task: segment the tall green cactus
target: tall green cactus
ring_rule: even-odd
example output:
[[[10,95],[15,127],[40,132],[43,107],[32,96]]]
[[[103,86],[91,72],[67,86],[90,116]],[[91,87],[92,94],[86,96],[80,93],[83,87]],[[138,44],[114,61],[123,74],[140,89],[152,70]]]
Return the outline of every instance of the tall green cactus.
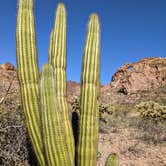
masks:
[[[80,111],[80,131],[78,147],[78,165],[81,166],[95,166],[96,164],[97,149],[98,135],[98,101],[97,101],[99,90],[99,70],[100,48],[100,27],[98,17],[96,14],[92,14],[89,21],[88,28],[88,35],[86,41],[85,49],[84,52],[84,56],[82,72],[82,85],[81,90]]]
[[[19,80],[20,80],[22,98],[23,108],[26,118],[29,134],[40,165],[43,166],[47,165],[50,166],[75,166],[75,160],[79,166],[96,166],[96,159],[98,135],[98,103],[97,101],[99,89],[99,75],[100,67],[99,69],[100,55],[100,29],[98,17],[96,14],[92,14],[89,19],[87,40],[85,47],[82,74],[81,106],[81,112],[80,131],[78,147],[74,147],[74,138],[71,126],[71,122],[67,105],[66,94],[66,13],[64,5],[61,2],[58,6],[56,13],[55,24],[50,36],[49,63],[44,65],[40,78],[38,68],[36,42],[33,11],[33,0],[19,0],[16,34],[17,58]],[[75,155],[75,149],[77,149],[77,155]]]
[[[49,55],[49,62],[53,67],[54,71],[54,75],[56,87],[56,91],[55,91],[57,103],[57,107],[61,110],[62,110],[63,117],[62,121],[64,126],[63,127],[65,135],[65,140],[67,144],[67,150],[70,157],[72,166],[74,163],[74,140],[71,125],[67,103],[66,96],[66,13],[64,5],[61,2],[58,6],[56,13],[55,24],[51,34],[50,46]]]
[[[35,33],[35,26],[33,12],[33,0],[19,0],[18,7],[17,23],[16,32],[16,50],[17,54],[18,74],[20,82],[22,101],[23,108],[27,121],[27,125],[30,137],[36,154],[40,165],[45,165],[44,155],[43,154],[43,148],[41,132],[40,126],[41,126],[39,111],[38,102],[38,88],[39,74],[37,60],[36,38]]]
[[[44,138],[44,145],[46,154],[47,162],[48,160],[48,165],[52,166],[56,165],[58,166],[62,165],[65,166],[72,165],[69,153],[67,150],[67,145],[65,141],[64,129],[62,124],[63,124],[62,114],[60,109],[58,109],[58,103],[57,99],[55,95],[56,88],[55,87],[55,82],[53,69],[51,65],[49,64],[48,64],[43,66],[40,83],[40,99],[42,115],[43,134]]]

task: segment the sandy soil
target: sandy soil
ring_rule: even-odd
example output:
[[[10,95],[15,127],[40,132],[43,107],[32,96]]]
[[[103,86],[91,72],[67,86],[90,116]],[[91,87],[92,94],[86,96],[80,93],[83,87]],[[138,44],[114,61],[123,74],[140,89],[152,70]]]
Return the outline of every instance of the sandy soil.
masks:
[[[130,133],[135,131],[131,129],[119,128],[112,128],[107,132],[109,133],[100,133],[99,138],[98,150],[101,155],[101,156],[98,160],[97,166],[104,166],[105,161],[107,157],[110,153],[114,153],[118,154],[119,158],[119,162],[120,166],[166,166],[166,144],[164,145],[155,145],[147,144],[142,141],[138,140],[136,140],[130,137]]]

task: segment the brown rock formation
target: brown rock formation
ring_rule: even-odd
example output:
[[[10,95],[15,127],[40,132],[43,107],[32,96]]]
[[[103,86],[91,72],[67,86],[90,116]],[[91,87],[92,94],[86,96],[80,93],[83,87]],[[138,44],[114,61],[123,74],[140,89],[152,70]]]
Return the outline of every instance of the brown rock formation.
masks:
[[[147,58],[133,64],[127,64],[123,66],[113,75],[111,83],[106,85],[101,86],[100,95],[100,101],[104,103],[110,103],[114,104],[119,103],[117,104],[134,103],[144,100],[144,98],[150,98],[153,100],[158,98],[164,100],[166,96],[162,93],[158,92],[160,91],[155,88],[163,87],[162,92],[165,84],[166,87],[166,58]],[[17,71],[12,64],[8,63],[4,64],[0,64],[0,99],[3,97],[11,83],[12,83],[11,91],[13,88],[17,92],[18,98],[20,98],[19,88],[19,84],[17,76]],[[67,100],[70,104],[72,101],[74,96],[80,96],[80,84],[73,81],[67,81]],[[149,90],[151,91],[143,92],[147,94],[141,94],[143,90]],[[154,88],[157,91],[152,91]],[[155,94],[151,93],[155,92]]]
[[[67,99],[69,103],[71,103],[74,96],[79,96],[80,94],[80,84],[73,81],[68,81],[67,84]]]
[[[2,80],[11,81],[11,79],[17,80],[17,71],[15,67],[10,63],[8,62],[4,64],[0,64],[0,78],[1,82]]]
[[[111,88],[116,88],[118,92],[125,94],[127,94],[131,92],[134,92],[138,90],[148,90],[157,88],[166,85],[166,58],[145,58],[138,62],[133,64],[126,64],[119,69],[113,76],[112,78],[112,82],[111,83],[110,82]]]
[[[13,65],[9,62],[4,63],[6,64],[0,64],[0,69],[6,71],[10,71],[8,70],[12,71],[15,71],[16,70],[14,66],[15,65]]]

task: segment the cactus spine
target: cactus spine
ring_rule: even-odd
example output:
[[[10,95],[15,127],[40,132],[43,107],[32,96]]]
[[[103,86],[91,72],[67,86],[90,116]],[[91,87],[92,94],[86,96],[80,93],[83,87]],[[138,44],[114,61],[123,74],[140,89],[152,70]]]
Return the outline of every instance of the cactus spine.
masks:
[[[52,30],[50,43],[49,58],[49,63],[52,64],[54,70],[54,74],[56,87],[55,95],[56,93],[57,106],[62,112],[63,117],[62,121],[64,126],[62,127],[64,128],[65,140],[67,144],[67,150],[70,157],[71,163],[72,166],[74,163],[74,151],[75,153],[74,146],[74,140],[71,125],[67,103],[66,96],[66,13],[64,5],[60,3],[57,8],[55,22],[54,29]]]
[[[45,162],[43,154],[43,149],[41,133],[40,128],[41,124],[40,123],[38,104],[38,84],[39,76],[37,60],[36,38],[35,33],[35,29],[33,11],[33,1],[31,0],[19,0],[18,13],[17,19],[16,38],[16,50],[17,54],[18,74],[19,78],[21,87],[21,92],[22,98],[23,108],[27,121],[27,125],[30,137],[36,154],[40,165],[44,166]]]
[[[99,74],[100,68],[99,70],[100,48],[100,27],[98,17],[96,14],[91,14],[88,26],[88,31],[85,48],[84,51],[84,57],[82,71],[82,84],[81,91],[80,112],[80,131],[78,147],[78,165],[81,166],[95,166],[96,164],[97,149],[98,135],[98,101],[97,101],[99,89]]]

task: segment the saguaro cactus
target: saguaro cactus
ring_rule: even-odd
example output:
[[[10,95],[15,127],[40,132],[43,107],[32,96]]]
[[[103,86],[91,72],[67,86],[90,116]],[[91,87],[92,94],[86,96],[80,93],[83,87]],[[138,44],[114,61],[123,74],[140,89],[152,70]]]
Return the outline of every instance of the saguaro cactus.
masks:
[[[78,147],[74,147],[74,137],[72,132],[71,123],[66,97],[66,13],[64,5],[60,3],[56,11],[55,24],[50,36],[49,63],[43,66],[42,72],[40,78],[39,75],[37,57],[37,53],[35,37],[35,32],[33,10],[33,0],[19,0],[17,21],[16,36],[17,57],[18,73],[21,89],[23,108],[26,118],[29,134],[40,165],[43,166],[47,165],[50,166],[74,166],[76,159],[78,166],[95,166],[96,162],[96,158],[98,135],[98,102],[97,102],[99,87],[99,76],[100,70],[99,66],[100,54],[100,29],[98,17],[96,14],[91,14],[88,26],[88,33],[84,52],[84,56],[82,72],[81,108],[81,112],[80,131]],[[75,155],[75,149],[77,149],[77,155]]]

